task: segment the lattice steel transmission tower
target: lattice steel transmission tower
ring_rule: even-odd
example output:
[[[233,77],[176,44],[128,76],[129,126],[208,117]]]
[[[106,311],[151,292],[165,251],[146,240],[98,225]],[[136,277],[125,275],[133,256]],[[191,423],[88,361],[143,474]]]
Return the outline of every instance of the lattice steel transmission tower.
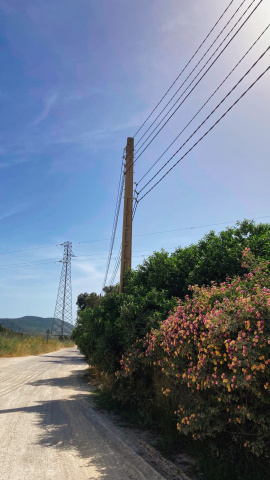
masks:
[[[64,248],[64,252],[62,261],[62,268],[56,303],[53,322],[52,327],[51,334],[57,336],[71,336],[73,326],[72,321],[72,298],[71,275],[71,258],[74,256],[72,250],[72,242],[68,242],[61,244]]]

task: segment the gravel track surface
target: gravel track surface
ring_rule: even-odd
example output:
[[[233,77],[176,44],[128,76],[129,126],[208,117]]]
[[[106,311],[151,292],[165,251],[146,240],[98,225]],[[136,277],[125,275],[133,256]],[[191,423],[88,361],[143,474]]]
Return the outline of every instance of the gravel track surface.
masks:
[[[164,478],[128,445],[117,428],[108,418],[92,408],[89,401],[89,386],[83,378],[88,365],[75,347],[39,356],[8,358],[0,358],[0,480],[79,480],[94,479],[123,480],[130,479],[139,480],[147,479],[155,480]]]
[[[161,480],[171,478],[187,479],[185,474],[175,477],[172,473],[165,476],[152,466],[155,462],[147,461],[140,453],[140,448],[137,448],[123,431],[111,422],[109,418],[92,407],[89,400],[91,387],[85,380],[87,365],[83,357],[75,347],[43,355],[11,358],[0,358],[0,480],[85,480],[96,479],[119,480]],[[161,470],[166,469],[166,460]]]

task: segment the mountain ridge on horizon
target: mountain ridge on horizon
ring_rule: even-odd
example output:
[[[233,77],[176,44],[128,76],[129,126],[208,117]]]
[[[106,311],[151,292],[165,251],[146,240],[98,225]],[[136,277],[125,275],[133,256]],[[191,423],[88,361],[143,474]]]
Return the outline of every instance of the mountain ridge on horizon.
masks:
[[[15,332],[30,334],[35,334],[33,335],[40,334],[45,335],[48,329],[51,330],[52,327],[53,317],[25,316],[21,317],[15,318],[0,318],[0,323],[3,327],[11,330]],[[74,325],[68,324],[71,325],[73,329]]]

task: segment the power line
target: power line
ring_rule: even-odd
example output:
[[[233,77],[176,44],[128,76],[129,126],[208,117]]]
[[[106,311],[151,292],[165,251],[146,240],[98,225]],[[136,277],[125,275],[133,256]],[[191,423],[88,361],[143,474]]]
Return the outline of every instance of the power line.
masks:
[[[79,245],[86,243],[92,243],[104,241],[108,241],[111,239],[109,238],[100,238],[102,239],[98,239],[83,241],[77,242],[73,242],[74,244]]]
[[[216,42],[233,19],[242,6],[245,2],[247,0],[243,0],[242,2],[231,17],[211,44],[203,55],[189,74],[184,81],[176,91],[172,97],[170,99],[165,106],[153,121],[142,136],[141,136],[137,142],[137,145],[142,140],[147,133],[164,111],[179,91],[199,65]],[[246,10],[243,15],[245,14],[247,10]],[[250,8],[251,4],[250,6],[247,8]]]
[[[218,24],[232,4],[234,0],[231,0],[231,1],[217,21],[197,49],[185,66],[167,90],[161,99],[157,104],[143,123],[134,135],[134,138],[147,122],[148,120],[156,110],[166,96],[186,69],[198,52],[204,44],[212,32]]]
[[[118,224],[118,220],[120,211],[122,196],[124,184],[124,176],[123,179],[121,187],[121,196],[118,202],[117,207],[117,211],[115,219],[116,219],[114,223],[113,228],[109,252],[106,270],[103,284],[103,288],[105,286],[109,269],[111,260],[112,252],[114,244],[117,226]]]
[[[120,246],[119,252],[117,256],[115,266],[113,272],[111,276],[110,283],[110,285],[113,285],[116,276],[120,266],[121,259],[122,247],[122,243]]]
[[[233,221],[222,222],[210,224],[196,226],[186,227],[179,229],[163,230],[165,231],[153,232],[148,233],[133,235],[136,236],[141,236],[154,235],[164,233],[169,233],[181,231],[190,230],[209,227],[216,226],[227,225],[232,223],[236,224],[237,220],[233,220]],[[110,285],[113,285],[120,265],[121,255],[121,245],[120,248],[117,258],[116,256],[116,261],[115,265],[110,281]],[[178,248],[179,247],[161,247],[168,250],[174,250]],[[252,220],[254,220],[268,218],[270,218],[270,216],[263,216],[261,217],[257,217]],[[139,255],[139,257],[144,257],[147,255]],[[145,250],[140,251],[142,252],[146,252],[147,250]],[[133,258],[138,257],[138,256],[134,255]],[[152,252],[154,251],[152,250],[148,250]],[[139,251],[136,252],[139,253]]]
[[[120,266],[122,249],[122,243],[121,243],[118,255],[116,259],[115,265],[110,281],[110,285],[112,285],[114,283],[118,270]],[[132,222],[134,219],[138,204],[138,201],[136,200],[135,204],[133,207],[132,218]]]
[[[235,70],[240,64],[252,49],[257,43],[270,26],[270,24],[268,24],[268,25],[263,31],[260,35],[246,52],[225,78],[219,85],[206,101],[193,117],[191,119],[171,143],[154,163],[141,178],[137,183],[138,186],[140,182],[141,182],[154,167],[161,159],[167,152],[170,148],[187,128],[203,109],[211,99]]]
[[[113,284],[119,268],[121,260],[122,247],[122,243],[121,243],[118,255],[116,259],[115,267],[114,268],[110,281],[110,285],[112,285]],[[133,207],[132,217],[132,221],[133,221],[135,216],[138,204],[137,198]]]
[[[134,235],[135,237],[144,236],[156,235],[166,233],[171,233],[190,230],[211,227],[231,224],[235,224],[238,220],[234,220],[230,221],[208,224],[200,225],[185,227],[178,229],[174,229],[159,231],[137,234]],[[19,266],[24,267],[48,264],[53,263],[60,263],[62,260],[47,260],[49,261],[43,260],[45,261],[39,261],[28,263],[30,262],[25,262],[14,264],[7,264],[0,266],[0,269],[10,268]],[[265,216],[255,217],[252,219],[253,221],[263,219],[270,218],[270,214]],[[75,256],[74,261],[80,257],[91,257],[89,256],[84,255],[80,256]],[[133,251],[136,253],[149,251],[153,250],[142,250],[140,251]],[[172,249],[179,247],[165,247],[163,248]],[[118,267],[114,276],[115,279],[117,272],[119,267]],[[115,259],[117,260],[119,253]],[[110,281],[110,285],[114,282]],[[102,254],[94,254],[97,255],[104,255]],[[105,256],[102,260],[107,258]],[[121,253],[121,247],[120,250]],[[119,238],[121,237],[116,237]],[[102,259],[97,259],[100,260]]]
[[[172,166],[141,198],[137,201],[139,202],[165,178],[170,172],[186,155],[192,151],[195,146],[223,119],[227,114],[244,96],[264,75],[270,68],[270,65],[242,94],[225,112],[204,134],[203,136],[199,138],[195,144]]]
[[[215,226],[225,225],[238,222],[240,220],[235,220],[231,221],[223,222],[194,226],[186,227],[178,229],[165,230],[161,231],[151,232],[133,235],[136,236],[144,236],[161,234],[166,233],[170,233],[174,232],[190,230],[194,229],[210,227]],[[251,220],[265,219],[263,218],[270,218],[270,214],[269,216],[266,216],[256,217]]]
[[[96,256],[99,255],[106,255],[104,254],[93,254],[91,255],[86,255],[74,256],[76,257],[72,260],[75,261],[77,259],[79,259],[79,262],[83,257],[83,259],[87,258],[91,258]],[[151,251],[149,250],[142,250],[136,251],[136,250],[132,252],[134,253],[139,253],[147,251]],[[102,258],[98,258],[97,260],[108,258],[103,256]],[[167,247],[170,248],[172,247]],[[116,256],[115,259],[117,258]]]
[[[57,247],[61,245],[62,244],[52,244],[50,245],[43,246],[37,247],[32,247],[21,249],[3,252],[0,252],[0,255],[3,255],[17,253],[28,251],[52,247]],[[80,245],[84,243],[91,243],[104,241],[108,241],[111,239],[109,238],[103,238],[99,239],[91,240],[79,242],[73,242],[73,244]]]
[[[51,263],[58,263],[62,260],[53,260],[48,261],[43,261],[29,262],[25,262],[14,264],[7,264],[0,266],[0,269],[12,268],[13,267],[28,266],[26,267],[30,266],[35,265],[33,266],[39,265],[43,265]]]
[[[187,143],[197,132],[216,111],[222,104],[245,78],[250,72],[258,63],[270,49],[270,45],[256,61],[247,71],[234,86],[227,94],[211,112],[197,128],[179,148],[169,159],[141,189],[140,191],[139,189],[138,195],[142,192],[165,167],[176,155]]]
[[[61,244],[52,244],[50,245],[46,245],[38,247],[34,247],[23,249],[15,250],[4,252],[0,252],[0,255],[10,254],[15,253],[27,251],[39,249],[48,248],[53,246],[57,246]]]
[[[259,2],[235,33],[218,55],[204,73],[182,101],[176,108],[154,136],[149,142],[146,146],[141,152],[134,160],[134,165],[141,156],[151,144],[161,131],[167,124],[173,116],[178,110],[196,87],[216,62],[232,41],[250,18],[262,2],[264,0],[260,0]],[[251,7],[256,0],[252,0],[248,7],[246,9],[222,41],[191,82],[189,84],[180,96],[149,135],[137,151],[138,152],[161,124],[162,122],[175,106],[188,89],[196,79],[222,45],[241,20],[246,13]],[[188,78],[191,74],[185,79],[183,84],[179,88],[176,93],[177,93]],[[238,10],[246,0],[243,0]],[[233,18],[232,16],[230,20]]]
[[[122,200],[124,185],[124,181],[125,177],[123,171],[123,161],[121,165],[121,170],[119,182],[117,198],[115,211],[113,227],[108,257],[103,285],[103,289],[106,283],[110,265],[115,238],[118,222],[121,204]],[[123,152],[123,154],[123,160],[125,157]]]
[[[112,276],[113,280],[114,279],[119,267],[120,262],[121,258],[123,259],[124,271],[131,266],[131,250],[132,230],[130,224],[132,224],[133,217],[131,211],[128,214],[128,202],[127,198],[131,198],[131,206],[133,203],[134,190],[133,187],[133,166],[134,144],[134,139],[130,137],[127,140],[126,154],[125,171],[124,173],[125,177],[125,195],[124,206],[123,235],[122,245],[119,252],[115,267]],[[113,248],[113,244],[111,244],[105,277],[103,284],[103,290],[105,286],[110,265],[110,261],[112,254]],[[122,287],[121,284],[122,280],[120,282],[120,291],[122,291]],[[124,185],[124,178],[123,180],[123,187]],[[120,277],[122,278],[122,272]],[[115,232],[114,235],[115,238]]]
[[[133,237],[156,235],[166,233],[172,233],[174,232],[190,230],[215,226],[226,225],[231,223],[235,223],[239,220],[232,220],[234,221],[229,221],[209,224],[192,226],[182,228],[178,229],[174,229],[159,231],[150,232],[138,234],[134,234]],[[5,264],[0,267],[0,269],[5,267],[14,266],[18,266],[22,265],[23,266],[51,263],[59,263],[61,260],[48,260],[41,261],[39,260],[35,262],[25,262],[13,264]],[[83,255],[75,256],[73,260],[75,262],[77,258],[84,257],[90,257],[94,256],[105,255],[106,254],[94,254],[92,255]],[[270,214],[266,216],[255,217],[251,220],[256,220],[270,218]],[[92,240],[84,242],[79,243],[85,243],[92,242]],[[116,239],[120,239],[122,237],[115,237]],[[110,240],[108,239],[102,239],[99,241],[106,240]],[[107,258],[105,256],[102,260]],[[98,241],[97,239],[93,241]]]
[[[74,260],[78,258],[87,257],[99,256],[103,256],[107,254],[105,253],[95,253],[97,254],[85,255],[75,255],[74,258],[75,256]]]
[[[264,0],[260,0],[258,4],[249,15],[236,32],[221,51],[211,64],[188,93],[178,106],[175,109],[169,117],[145,147],[135,159],[134,163],[137,161],[150,145],[179,109],[208,72],[216,62],[229,45],[253,14],[262,2]],[[140,150],[147,141],[153,134],[161,124],[166,117],[168,115],[188,89],[196,79],[205,67],[213,57],[217,51],[224,42],[235,27],[243,17],[246,12],[254,2],[256,0],[252,0],[251,4],[245,11],[237,22],[211,56],[197,74],[194,78],[189,84],[180,96],[168,111],[139,148],[138,151]]]

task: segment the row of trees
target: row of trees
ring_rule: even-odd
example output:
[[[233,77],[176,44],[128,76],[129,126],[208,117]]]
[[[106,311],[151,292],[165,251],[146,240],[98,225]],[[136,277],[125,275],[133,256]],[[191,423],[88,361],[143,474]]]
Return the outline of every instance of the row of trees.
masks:
[[[181,435],[187,435],[200,442],[214,438],[214,451],[220,455],[220,444],[224,452],[242,453],[248,451],[263,458],[269,457],[270,418],[266,412],[269,393],[270,331],[270,295],[269,266],[266,262],[270,260],[270,225],[245,221],[216,235],[213,230],[196,244],[183,248],[179,247],[171,255],[165,251],[155,252],[138,267],[127,272],[125,294],[118,294],[118,287],[108,287],[103,297],[94,294],[81,294],[78,299],[78,317],[74,335],[76,342],[91,364],[96,365],[113,378],[111,386],[114,395],[124,405],[131,405],[145,416],[151,416],[157,420],[168,419]]]
[[[255,225],[254,222],[245,221],[217,234],[212,231],[196,244],[184,248],[178,247],[172,255],[165,251],[155,252],[145,260],[137,269],[129,271],[126,276],[126,283],[125,294],[118,294],[118,287],[105,287],[105,296],[101,297],[95,293],[78,295],[78,318],[74,333],[77,344],[83,353],[93,362],[102,367],[104,371],[112,373],[118,370],[120,361],[123,354],[136,339],[144,337],[152,328],[156,328],[162,320],[166,319],[170,310],[177,304],[177,300],[191,294],[189,285],[210,285],[213,280],[218,283],[225,281],[227,277],[242,276],[244,272],[242,266],[242,251],[246,248],[250,248],[256,258],[270,259],[270,224]]]

